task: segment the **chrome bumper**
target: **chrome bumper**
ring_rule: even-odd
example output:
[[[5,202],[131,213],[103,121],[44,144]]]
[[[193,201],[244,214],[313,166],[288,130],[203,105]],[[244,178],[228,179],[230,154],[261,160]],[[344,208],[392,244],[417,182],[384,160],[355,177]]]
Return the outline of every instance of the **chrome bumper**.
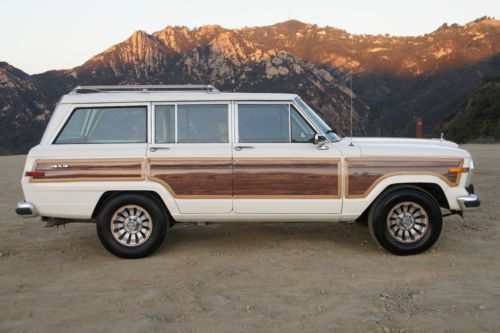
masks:
[[[30,217],[34,217],[38,216],[38,213],[35,206],[30,202],[25,201],[21,201],[17,203],[17,204],[15,212],[19,215],[26,218]]]
[[[473,194],[469,194],[465,196],[461,196],[457,198],[459,204],[462,210],[469,208],[479,207],[480,205],[480,199],[477,195]]]

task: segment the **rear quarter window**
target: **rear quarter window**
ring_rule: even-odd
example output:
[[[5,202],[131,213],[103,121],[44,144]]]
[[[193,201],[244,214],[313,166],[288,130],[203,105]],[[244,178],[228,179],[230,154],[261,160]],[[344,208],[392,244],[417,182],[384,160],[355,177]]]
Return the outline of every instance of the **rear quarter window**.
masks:
[[[144,106],[130,106],[125,107],[101,107],[79,108],[75,109],[54,142],[56,144],[95,144],[118,143],[143,143],[147,142],[147,108]]]

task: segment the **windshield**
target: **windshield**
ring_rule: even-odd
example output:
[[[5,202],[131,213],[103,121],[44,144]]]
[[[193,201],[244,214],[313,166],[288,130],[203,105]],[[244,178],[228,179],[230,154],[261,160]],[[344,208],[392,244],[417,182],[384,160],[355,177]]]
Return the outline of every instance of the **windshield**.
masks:
[[[332,141],[339,141],[340,139],[338,135],[316,114],[314,110],[307,105],[299,96],[295,100],[300,107],[306,114],[311,121],[316,124],[317,128],[318,126],[322,132]]]

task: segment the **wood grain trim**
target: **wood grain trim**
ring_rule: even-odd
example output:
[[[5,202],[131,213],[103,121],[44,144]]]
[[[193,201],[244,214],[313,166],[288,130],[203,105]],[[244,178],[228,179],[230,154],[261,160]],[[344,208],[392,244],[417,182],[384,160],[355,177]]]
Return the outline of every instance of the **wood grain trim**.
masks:
[[[340,199],[341,191],[341,160],[329,158],[276,158],[236,158],[233,165],[233,198],[238,199]]]
[[[344,170],[345,194],[346,198],[364,198],[382,181],[387,178],[400,175],[408,176],[415,175],[429,175],[438,177],[452,187],[458,186],[461,178],[461,173],[450,173],[448,169],[454,167],[462,167],[465,160],[458,158],[437,158],[433,157],[425,158],[401,158],[379,157],[358,157],[354,158],[345,158]],[[360,172],[367,169],[371,172]],[[361,173],[361,176],[356,174]]]
[[[69,182],[96,181],[100,182],[107,181],[143,181],[145,178],[145,159],[74,159],[70,160],[64,159],[39,159],[34,162],[32,171],[42,171],[46,174],[41,177],[31,177],[29,182],[34,183],[48,183]],[[68,168],[51,168],[55,164],[68,165]]]
[[[178,157],[172,158],[168,158],[150,158],[147,162],[147,178],[152,181],[159,183],[167,189],[173,197],[181,199],[232,199],[232,158],[205,157],[199,158],[186,158]]]

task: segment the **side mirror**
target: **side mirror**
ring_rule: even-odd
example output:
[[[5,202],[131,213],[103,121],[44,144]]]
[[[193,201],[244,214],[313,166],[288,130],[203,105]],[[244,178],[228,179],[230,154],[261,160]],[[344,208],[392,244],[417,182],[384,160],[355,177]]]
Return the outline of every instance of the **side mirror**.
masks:
[[[325,150],[329,149],[328,145],[327,144],[328,141],[326,137],[322,134],[315,133],[313,143],[319,147],[316,147],[320,150]]]
[[[322,134],[315,133],[313,142],[315,145],[325,143],[327,141],[326,137]]]

